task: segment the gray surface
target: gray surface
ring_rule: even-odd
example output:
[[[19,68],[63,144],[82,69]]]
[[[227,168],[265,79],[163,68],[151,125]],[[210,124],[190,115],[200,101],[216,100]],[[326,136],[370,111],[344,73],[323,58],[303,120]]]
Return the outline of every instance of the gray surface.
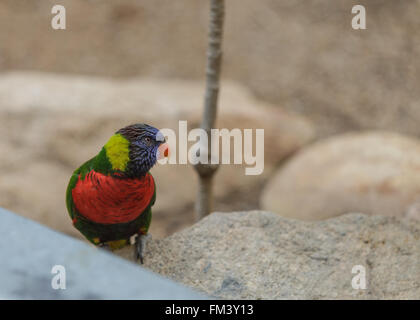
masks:
[[[0,233],[2,237],[0,244],[0,299],[205,299],[205,296],[172,281],[164,278],[116,256],[93,247],[80,241],[51,230],[39,224],[0,208]],[[66,289],[53,290],[51,283],[53,276],[51,270],[54,265],[63,265],[66,269]]]

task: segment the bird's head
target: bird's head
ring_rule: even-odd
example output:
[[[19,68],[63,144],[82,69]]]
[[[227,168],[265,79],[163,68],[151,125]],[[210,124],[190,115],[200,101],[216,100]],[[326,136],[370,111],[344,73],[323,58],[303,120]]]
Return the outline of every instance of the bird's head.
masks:
[[[118,130],[115,135],[111,138],[105,146],[105,150],[114,170],[123,172],[130,176],[136,177],[144,175],[154,166],[158,159],[168,156],[169,149],[164,137],[160,131],[154,127],[144,124],[133,124]]]

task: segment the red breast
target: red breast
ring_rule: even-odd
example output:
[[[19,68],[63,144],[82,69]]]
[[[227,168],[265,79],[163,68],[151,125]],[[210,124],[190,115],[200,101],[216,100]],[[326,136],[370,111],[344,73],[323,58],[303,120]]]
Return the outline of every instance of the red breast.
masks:
[[[131,221],[137,218],[148,206],[154,194],[155,188],[153,177],[149,174],[140,179],[126,179],[109,176],[98,173],[93,170],[87,174],[83,180],[80,177],[75,187],[72,191],[73,200],[76,208],[79,213],[91,221],[98,223],[107,224],[123,223]]]

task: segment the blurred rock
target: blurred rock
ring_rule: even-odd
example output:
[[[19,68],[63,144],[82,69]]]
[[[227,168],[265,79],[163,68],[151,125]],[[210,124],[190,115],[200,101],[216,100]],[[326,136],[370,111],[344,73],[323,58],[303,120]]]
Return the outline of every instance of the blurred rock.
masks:
[[[316,143],[304,149],[295,156],[283,167],[276,172],[263,191],[261,199],[261,207],[287,217],[309,220],[323,219],[351,212],[362,212],[372,215],[403,216],[412,204],[420,197],[420,141],[414,138],[387,132],[364,132],[347,134],[330,138]],[[415,213],[413,208],[409,216],[414,217]]]
[[[405,213],[405,217],[406,217],[410,219],[414,219],[418,221],[420,221],[420,201],[416,201],[410,205]]]
[[[0,208],[0,233],[7,241],[0,242],[0,299],[5,300],[71,300],[144,299],[204,299],[208,298],[178,284],[163,278],[116,257],[105,251],[59,233],[37,223]],[[54,274],[61,274],[59,285],[65,284],[63,290],[57,290],[54,285]],[[66,273],[68,277],[64,280]]]
[[[231,0],[226,2],[226,19],[223,60],[223,76],[245,85],[260,98],[298,112],[315,121],[322,135],[360,129],[382,129],[420,135],[420,77],[420,40],[419,1],[368,0],[363,2],[367,12],[367,30],[352,30],[351,25],[353,0],[282,1],[274,0]],[[57,3],[53,0],[1,0],[0,5],[0,70],[26,69],[57,72],[79,73],[107,76],[143,76],[203,79],[204,75],[208,18],[208,1],[186,0],[146,0],[92,1],[78,0],[66,1],[67,31],[57,31],[50,28],[51,8]]]
[[[209,295],[225,299],[418,299],[420,295],[420,224],[390,217],[351,214],[324,221],[312,222],[285,219],[273,213],[258,211],[249,212],[214,213],[189,228],[162,240],[155,240],[148,243],[145,259],[145,266],[156,272],[205,292]],[[364,266],[366,273],[366,290],[352,289],[352,270],[355,265]],[[131,251],[127,248],[118,253],[128,258]]]
[[[63,232],[78,235],[67,216],[64,199],[68,180],[73,170],[96,154],[114,132],[122,127],[135,122],[145,122],[160,128],[171,128],[178,132],[178,120],[188,120],[188,131],[201,122],[204,84],[195,81],[134,79],[118,80],[91,77],[15,72],[0,75],[0,135],[8,138],[0,140],[0,205],[37,220]],[[233,210],[236,205],[233,194],[252,193],[253,202],[240,203],[239,209],[256,207],[261,184],[269,175],[275,164],[294,152],[313,138],[314,132],[310,123],[301,117],[255,100],[245,89],[231,82],[224,82],[221,94],[218,126],[230,128],[265,128],[265,172],[259,176],[245,176],[244,165],[230,165],[222,166],[216,177],[216,198]],[[152,171],[156,179],[158,191],[151,231],[156,236],[166,235],[193,222],[193,203],[196,191],[196,174],[189,165],[158,165]]]

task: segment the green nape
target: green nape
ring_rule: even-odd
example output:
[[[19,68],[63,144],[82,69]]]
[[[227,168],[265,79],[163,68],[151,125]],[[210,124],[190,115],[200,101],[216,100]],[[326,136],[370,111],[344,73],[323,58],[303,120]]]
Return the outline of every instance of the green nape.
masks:
[[[111,164],[112,170],[124,172],[130,159],[129,156],[129,151],[130,142],[124,137],[120,134],[114,134],[109,140],[104,147],[106,154],[107,158]]]

